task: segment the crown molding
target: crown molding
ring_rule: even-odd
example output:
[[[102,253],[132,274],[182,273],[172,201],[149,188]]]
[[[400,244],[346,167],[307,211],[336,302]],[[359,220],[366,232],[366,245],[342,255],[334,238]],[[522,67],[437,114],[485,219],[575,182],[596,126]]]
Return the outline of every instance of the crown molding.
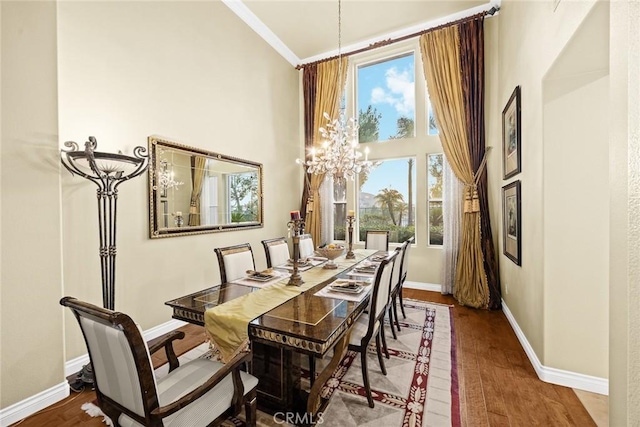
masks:
[[[300,60],[269,28],[240,0],[222,0],[223,3],[232,10],[235,14],[261,37],[285,59],[293,66],[300,64]]]

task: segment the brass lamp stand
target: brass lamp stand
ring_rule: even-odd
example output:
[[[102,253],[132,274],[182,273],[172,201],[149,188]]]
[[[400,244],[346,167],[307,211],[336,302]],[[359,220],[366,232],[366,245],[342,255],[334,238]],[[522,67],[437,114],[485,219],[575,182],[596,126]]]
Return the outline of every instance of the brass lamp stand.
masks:
[[[355,218],[355,216],[353,215],[347,215],[348,231],[348,251],[345,257],[345,259],[355,259],[355,255],[352,249],[353,245],[353,226]]]
[[[300,286],[304,283],[298,269],[299,265],[300,251],[299,249],[300,237],[305,227],[305,222],[299,216],[295,217],[292,213],[292,219],[288,223],[289,232],[292,234],[293,244],[293,271],[288,284],[292,286]]]

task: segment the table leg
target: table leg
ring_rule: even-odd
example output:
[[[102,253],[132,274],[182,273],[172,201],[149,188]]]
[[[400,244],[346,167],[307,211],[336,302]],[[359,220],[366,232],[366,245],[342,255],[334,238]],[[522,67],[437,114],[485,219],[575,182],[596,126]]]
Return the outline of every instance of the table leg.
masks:
[[[307,404],[307,412],[311,414],[315,415],[321,406],[321,394],[322,388],[340,363],[347,351],[351,333],[350,329],[341,339],[337,340],[332,358],[329,363],[318,376],[311,387]]]

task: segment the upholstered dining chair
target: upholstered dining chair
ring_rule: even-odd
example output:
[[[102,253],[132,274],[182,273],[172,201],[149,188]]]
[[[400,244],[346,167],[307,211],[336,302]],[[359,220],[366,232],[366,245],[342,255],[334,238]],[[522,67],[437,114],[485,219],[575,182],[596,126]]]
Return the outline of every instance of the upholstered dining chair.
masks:
[[[366,232],[365,249],[373,249],[383,251],[388,251],[389,243],[389,231],[383,230],[367,230]]]
[[[391,280],[392,272],[398,253],[394,251],[395,252],[382,262],[378,268],[373,284],[367,312],[362,314],[354,324],[351,329],[350,341],[348,346],[349,350],[359,352],[361,356],[362,375],[367,396],[369,407],[373,408],[374,404],[368,375],[367,358],[367,349],[371,339],[375,336],[377,354],[382,373],[386,375],[386,369],[383,359],[381,345],[381,339],[384,340],[384,327],[383,323],[389,302],[389,289]],[[384,346],[386,351],[386,342]]]
[[[405,248],[402,253],[401,266],[401,272],[399,289],[396,295],[398,297],[403,318],[407,318],[406,317],[403,301],[403,286],[407,276],[409,260],[409,253],[412,246],[415,242],[415,235],[405,241],[406,245],[407,244]],[[397,324],[398,330],[400,330],[399,324]],[[395,306],[395,300],[394,303]],[[397,315],[396,318],[397,321]]]
[[[262,241],[266,257],[267,267],[273,267],[285,264],[287,260],[291,258],[288,244],[286,237],[278,237],[280,238],[267,239]]]
[[[301,234],[299,242],[299,254],[300,258],[304,258],[309,257],[314,255],[315,249],[314,243],[311,234]]]
[[[395,321],[395,326],[400,332],[400,326],[397,311],[397,301],[399,297],[402,283],[402,268],[403,258],[408,246],[410,245],[410,240],[407,240],[400,246],[395,249],[398,253],[393,272],[390,285],[389,322],[394,339],[397,339],[397,335],[394,326],[394,319]]]
[[[185,337],[183,332],[173,331],[148,346],[143,339],[140,329],[128,315],[106,309],[69,297],[61,298],[60,304],[70,308],[78,321],[86,343],[94,375],[94,385],[99,406],[116,426],[205,426],[220,425],[229,415],[238,415],[244,402],[247,424],[256,425],[256,378],[240,370],[241,365],[251,358],[250,353],[240,354],[226,364],[206,359],[194,359],[180,366],[172,347],[172,341]],[[165,377],[157,379],[154,374],[150,354],[165,347],[170,365],[169,373]]]
[[[214,249],[217,256],[220,271],[221,281],[223,284],[246,276],[246,270],[255,270],[255,263],[251,246],[249,243],[242,244]]]

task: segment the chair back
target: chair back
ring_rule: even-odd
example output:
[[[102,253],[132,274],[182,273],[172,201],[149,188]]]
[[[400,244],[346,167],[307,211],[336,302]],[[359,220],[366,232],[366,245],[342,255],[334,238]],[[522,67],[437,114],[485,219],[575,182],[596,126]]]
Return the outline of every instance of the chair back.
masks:
[[[389,291],[392,295],[399,286],[400,286],[401,282],[402,256],[404,248],[407,242],[404,242],[402,246],[396,248],[394,252],[397,252],[392,273],[390,281],[390,287]]]
[[[243,244],[220,248],[215,248],[215,252],[217,256],[220,270],[221,282],[226,283],[246,276],[246,270],[255,270],[255,263],[251,246],[248,242]]]
[[[383,251],[388,251],[389,237],[389,231],[381,230],[367,230],[366,232],[365,249],[373,249]]]
[[[311,234],[301,234],[299,242],[299,252],[300,258],[304,258],[309,257],[314,255],[315,249],[314,243]]]
[[[408,268],[409,260],[409,253],[413,243],[415,242],[415,236],[413,236],[406,240],[403,245],[404,247],[401,264],[401,275],[400,279],[402,284],[406,280]]]
[[[267,267],[271,268],[272,267],[281,265],[286,263],[291,257],[289,252],[289,248],[287,240],[285,237],[281,237],[277,238],[264,240],[262,242],[265,252],[267,264]]]
[[[369,313],[369,330],[367,334],[373,333],[376,322],[380,320],[385,314],[385,310],[389,300],[391,278],[394,265],[397,258],[398,252],[394,251],[388,258],[381,262],[377,270],[373,285],[372,293],[370,298],[368,311]]]
[[[69,297],[61,299],[60,304],[70,308],[78,321],[86,343],[94,375],[94,385],[99,403],[102,408],[105,402],[110,407],[117,406],[126,414],[144,424],[152,410],[159,407],[157,387],[148,348],[139,328],[130,317],[125,314],[109,310]]]

